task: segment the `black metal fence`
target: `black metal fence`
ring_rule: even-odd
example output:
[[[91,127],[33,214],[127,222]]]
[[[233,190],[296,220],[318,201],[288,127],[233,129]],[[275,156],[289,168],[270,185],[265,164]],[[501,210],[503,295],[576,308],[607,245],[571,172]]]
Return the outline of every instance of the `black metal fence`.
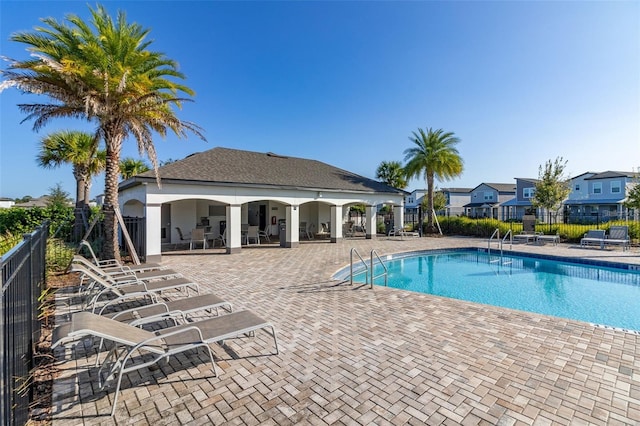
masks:
[[[34,348],[40,337],[40,325],[38,317],[39,305],[38,299],[46,284],[46,252],[49,225],[45,223],[32,233],[24,235],[24,240],[0,258],[2,270],[2,292],[0,298],[0,425],[24,425],[29,419],[29,405],[33,397],[29,379],[31,370],[34,366]]]

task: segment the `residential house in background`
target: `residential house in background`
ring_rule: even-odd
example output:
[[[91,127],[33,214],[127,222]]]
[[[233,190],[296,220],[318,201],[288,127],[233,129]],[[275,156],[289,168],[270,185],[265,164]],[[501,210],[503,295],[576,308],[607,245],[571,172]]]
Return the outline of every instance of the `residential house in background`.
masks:
[[[447,201],[444,211],[438,212],[438,214],[443,214],[447,216],[459,216],[465,214],[465,204],[469,203],[470,198],[473,188],[442,188],[441,190],[445,196]]]
[[[22,203],[16,203],[15,202],[14,207],[28,208],[39,207],[44,208],[48,206],[51,197],[48,195],[44,195],[38,198],[33,198],[26,202]]]
[[[525,214],[533,214],[540,219],[543,215],[541,211],[535,211],[532,203],[532,199],[535,193],[535,186],[538,182],[538,179],[522,178],[516,178],[516,196],[510,200],[502,204],[503,213],[502,214],[503,218],[521,220]]]
[[[516,185],[512,183],[482,183],[471,191],[470,202],[464,205],[466,215],[475,218],[493,218],[502,220],[504,212],[500,209],[501,205],[514,197],[516,193]]]
[[[569,223],[605,221],[625,218],[628,212],[624,205],[628,191],[635,182],[635,172],[604,171],[599,173],[587,172],[570,179],[571,191],[564,203],[564,220]]]
[[[417,189],[412,191],[412,192],[405,196],[405,221],[412,223],[418,222],[419,208],[422,202],[424,197],[427,193],[427,189]]]
[[[0,208],[8,208],[12,207],[15,203],[13,199],[8,198],[4,197],[0,197]]]

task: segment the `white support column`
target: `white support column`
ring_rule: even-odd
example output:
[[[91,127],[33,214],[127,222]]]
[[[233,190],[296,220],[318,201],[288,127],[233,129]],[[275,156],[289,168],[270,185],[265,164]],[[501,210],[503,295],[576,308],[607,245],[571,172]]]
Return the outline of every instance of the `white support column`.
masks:
[[[161,219],[161,204],[148,204],[145,206],[146,228],[146,239],[145,243],[146,247],[145,262],[159,262],[161,259],[161,237],[160,230],[162,226]]]
[[[343,237],[342,232],[342,223],[343,219],[342,214],[342,207],[333,205],[331,207],[331,242],[335,243],[342,240]]]
[[[226,250],[227,254],[238,253],[241,249],[242,240],[241,229],[241,205],[228,205],[226,208],[226,217],[227,225],[226,230],[227,246]]]
[[[366,228],[366,239],[375,239],[377,232],[376,227],[377,229],[377,219],[376,214],[377,206],[366,206],[365,210],[367,219]]]
[[[403,206],[395,206],[393,207],[394,215],[394,226],[397,230],[404,227],[404,210]]]
[[[296,248],[299,244],[299,206],[293,205],[295,206],[287,205],[285,209],[286,219],[286,238],[285,247],[290,248]]]

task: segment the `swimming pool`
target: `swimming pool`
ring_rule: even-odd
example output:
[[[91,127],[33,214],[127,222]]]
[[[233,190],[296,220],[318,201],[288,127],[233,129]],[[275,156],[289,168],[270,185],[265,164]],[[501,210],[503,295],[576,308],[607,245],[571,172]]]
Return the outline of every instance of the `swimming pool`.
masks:
[[[615,265],[611,267],[582,264],[516,254],[497,255],[493,251],[490,256],[483,249],[438,252],[421,252],[417,254],[382,257],[388,268],[388,286],[406,290],[571,319],[607,326],[640,332],[640,272],[621,269],[628,265]],[[355,276],[354,281],[365,282],[364,273]],[[383,285],[383,278],[377,278],[374,284]],[[382,273],[378,264],[373,276]]]

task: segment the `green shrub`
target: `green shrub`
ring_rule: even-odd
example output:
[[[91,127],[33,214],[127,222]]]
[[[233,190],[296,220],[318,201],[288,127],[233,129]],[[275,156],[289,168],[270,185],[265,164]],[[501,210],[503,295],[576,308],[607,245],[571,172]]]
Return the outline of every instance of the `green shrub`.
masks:
[[[57,273],[65,271],[69,265],[75,253],[75,245],[67,243],[60,239],[56,238],[49,238],[47,242],[46,260],[47,272],[50,273]]]

